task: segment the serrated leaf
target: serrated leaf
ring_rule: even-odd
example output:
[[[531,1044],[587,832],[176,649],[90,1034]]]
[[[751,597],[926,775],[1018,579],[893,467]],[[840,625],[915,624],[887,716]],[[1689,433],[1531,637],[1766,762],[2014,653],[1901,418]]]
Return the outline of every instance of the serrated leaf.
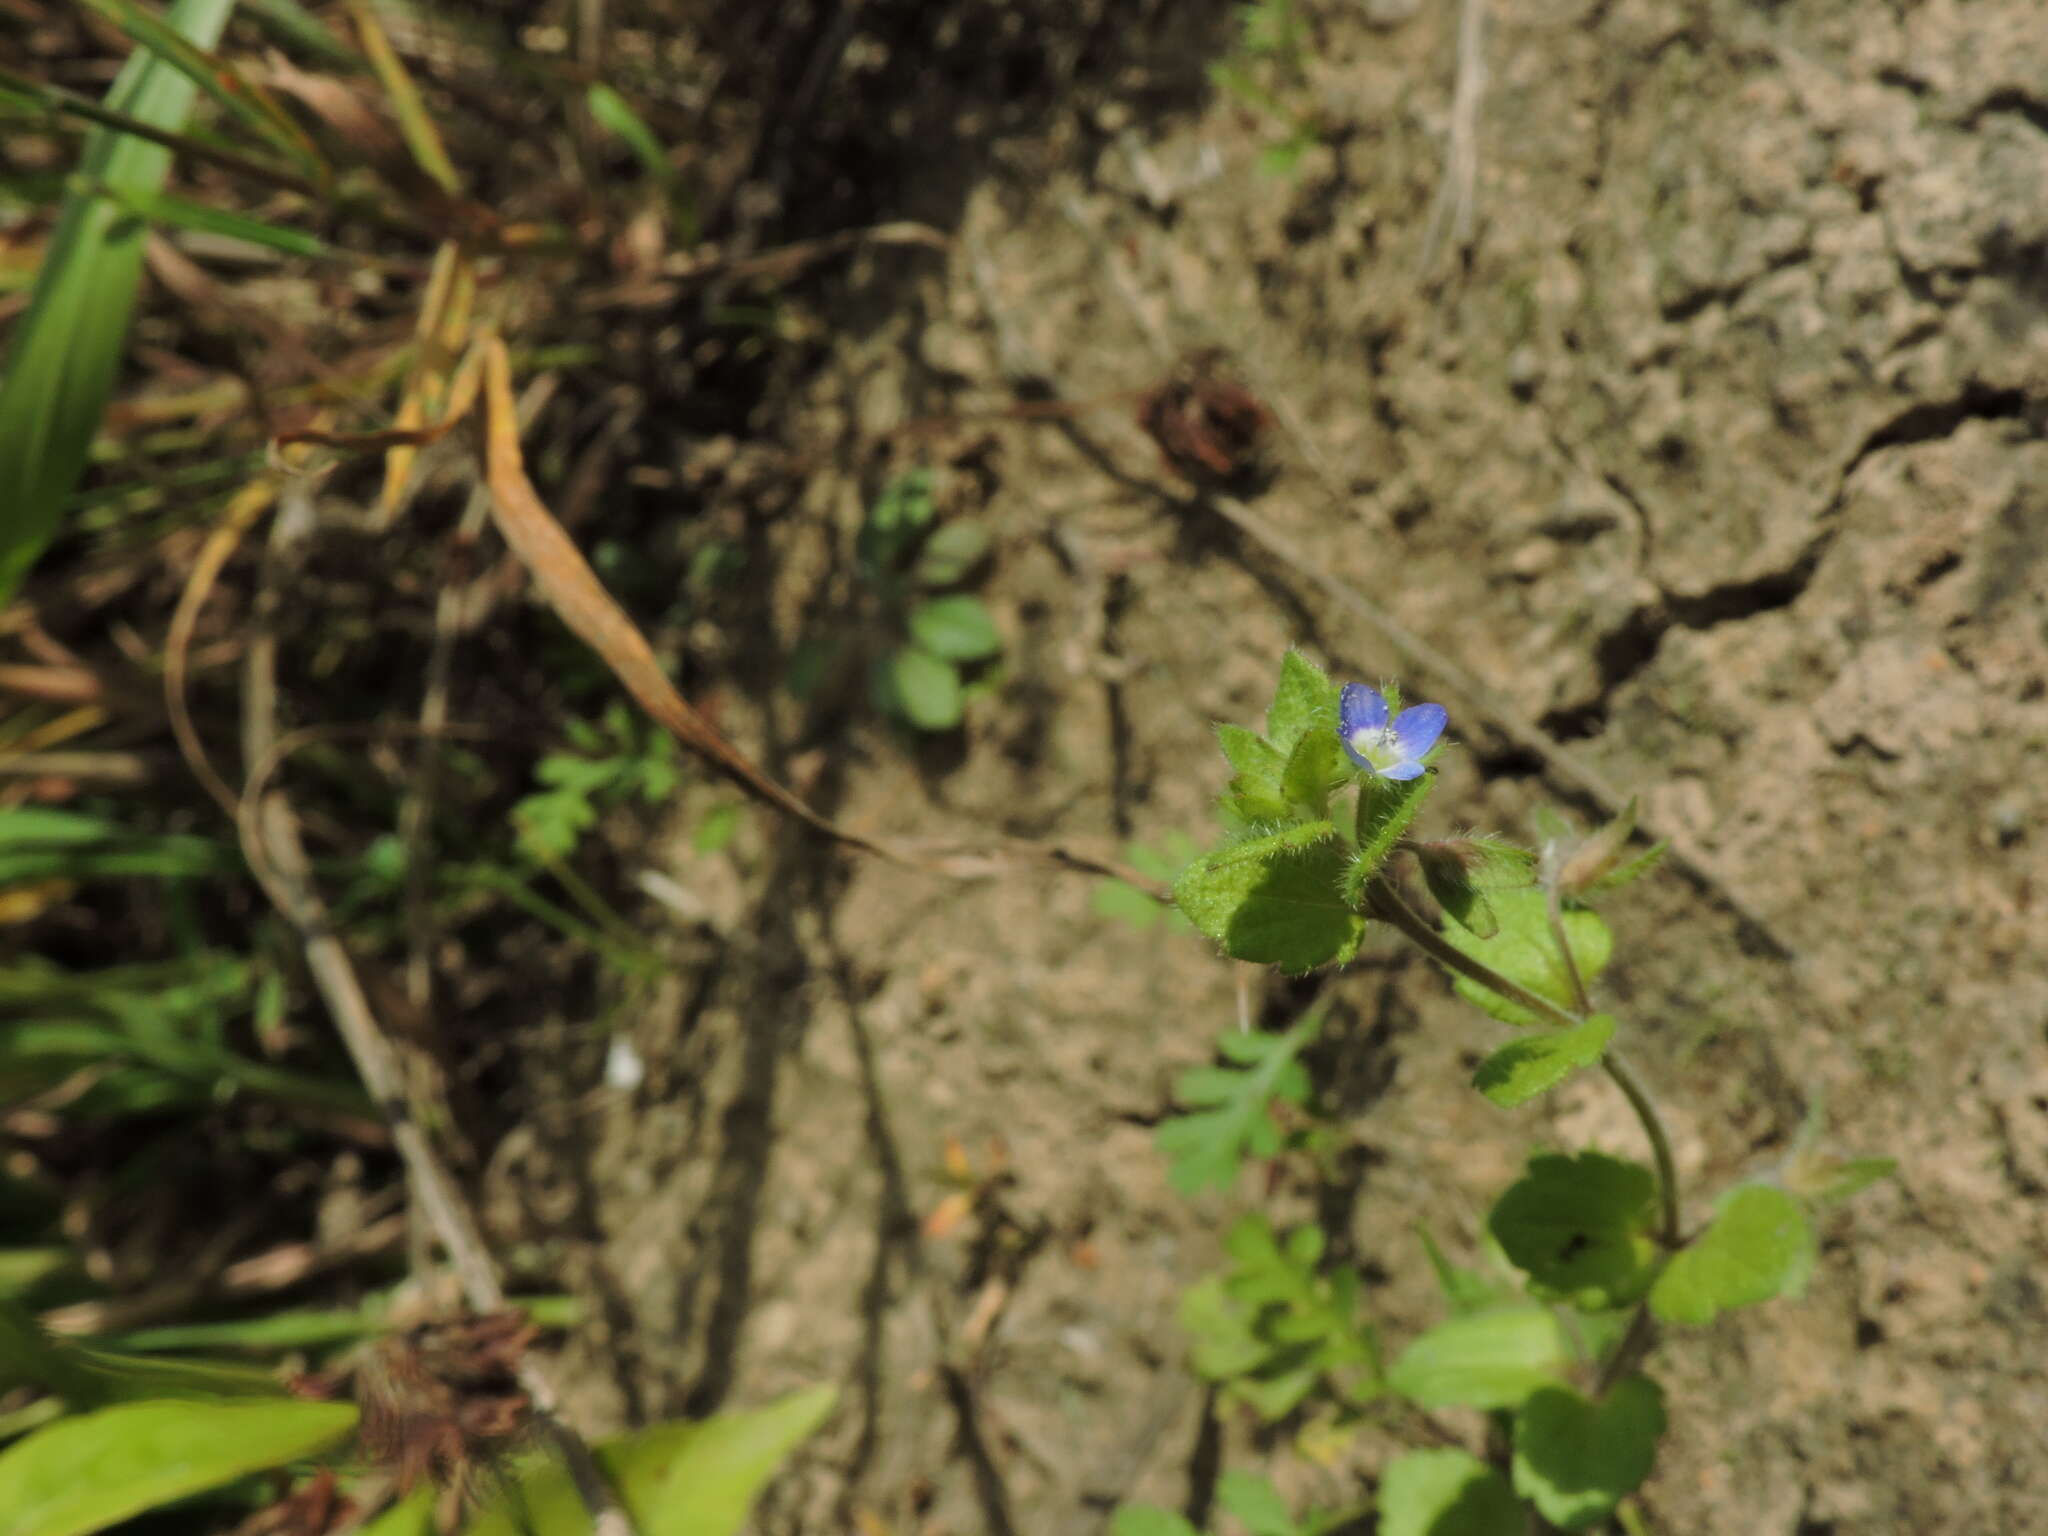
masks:
[[[1566,1010],[1577,1006],[1569,976],[1549,930],[1546,895],[1537,889],[1500,891],[1490,899],[1500,927],[1495,937],[1484,939],[1455,924],[1444,927],[1443,937],[1455,947]],[[1567,909],[1562,915],[1562,924],[1583,981],[1590,986],[1610,961],[1612,949],[1612,932],[1598,915],[1583,909]],[[1462,975],[1452,975],[1455,990],[1500,1021],[1525,1027],[1551,1022],[1525,1007]]]
[[[929,731],[950,730],[961,722],[964,706],[959,675],[951,663],[915,645],[905,645],[896,650],[886,662],[888,687],[902,717],[917,728]]]
[[[920,584],[930,587],[942,587],[961,580],[986,556],[990,543],[990,534],[983,524],[968,520],[947,522],[933,532],[920,548],[913,567],[913,576]]]
[[[1650,1232],[1656,1183],[1649,1170],[1634,1162],[1591,1151],[1572,1156],[1542,1153],[1530,1158],[1526,1172],[1495,1204],[1487,1225],[1510,1262],[1529,1276],[1533,1288],[1591,1309],[1634,1301],[1647,1280],[1654,1253]]]
[[[1227,1188],[1235,1179],[1245,1155],[1270,1155],[1278,1148],[1278,1133],[1270,1118],[1269,1105],[1276,1099],[1300,1103],[1309,1085],[1296,1056],[1315,1034],[1320,1022],[1311,1016],[1280,1036],[1235,1031],[1218,1042],[1230,1058],[1241,1063],[1240,1070],[1216,1067],[1196,1068],[1182,1076],[1176,1096],[1195,1110],[1170,1117],[1156,1131],[1156,1143],[1170,1162],[1169,1181],[1179,1193],[1192,1195],[1207,1187]]]
[[[1197,1299],[1192,1290],[1183,1305],[1183,1325],[1214,1335],[1206,1350],[1198,1341],[1197,1365],[1204,1375],[1227,1382],[1230,1390],[1269,1420],[1290,1413],[1326,1378],[1352,1402],[1366,1401],[1380,1390],[1376,1339],[1360,1312],[1360,1281],[1356,1271],[1343,1267],[1322,1270],[1323,1233],[1307,1225],[1281,1238],[1264,1216],[1251,1214],[1235,1224],[1224,1242],[1233,1264],[1216,1289]]]
[[[1638,1374],[1617,1382],[1597,1405],[1563,1387],[1546,1387],[1531,1395],[1515,1416],[1513,1468],[1514,1490],[1533,1502],[1547,1521],[1565,1530],[1583,1529],[1608,1517],[1621,1499],[1641,1485],[1654,1465],[1657,1442],[1667,1424],[1661,1393],[1654,1382]]]
[[[957,594],[929,599],[912,610],[906,623],[914,642],[934,655],[955,662],[979,661],[998,654],[1002,648],[1001,636],[981,599],[968,594]]]
[[[1665,1322],[1698,1325],[1708,1323],[1721,1311],[1801,1292],[1814,1260],[1814,1239],[1804,1211],[1793,1197],[1771,1186],[1749,1185],[1732,1190],[1720,1201],[1714,1221],[1697,1240],[1672,1257],[1650,1291],[1651,1309]]]
[[[1338,688],[1321,670],[1295,650],[1283,655],[1275,697],[1268,711],[1266,738],[1284,758],[1291,753],[1303,733],[1314,728],[1335,728]]]
[[[1386,1376],[1389,1387],[1426,1408],[1468,1406],[1488,1409],[1517,1407],[1531,1392],[1557,1381],[1570,1361],[1565,1338],[1556,1318],[1546,1307],[1518,1306],[1452,1318],[1414,1340]]]
[[[1272,964],[1297,974],[1353,957],[1364,932],[1364,921],[1339,895],[1347,856],[1330,823],[1322,820],[1230,845],[1194,860],[1175,883],[1175,901],[1196,926],[1235,959]]]
[[[1421,843],[1417,849],[1418,861],[1433,897],[1450,917],[1481,939],[1495,937],[1500,923],[1488,898],[1490,892],[1529,886],[1535,878],[1535,855],[1495,838],[1465,837]]]
[[[1617,1023],[1611,1015],[1595,1015],[1576,1028],[1531,1034],[1511,1042],[1488,1057],[1474,1073],[1473,1085],[1498,1106],[1513,1107],[1559,1084],[1574,1071],[1599,1061],[1613,1035]]]
[[[1477,1458],[1462,1450],[1443,1448],[1408,1452],[1390,1463],[1383,1474],[1376,1501],[1380,1536],[1524,1536],[1528,1518],[1505,1478]]]
[[[1292,809],[1318,818],[1328,816],[1330,794],[1345,778],[1342,749],[1334,730],[1317,727],[1304,732],[1297,741],[1286,762],[1281,781],[1282,797]]]
[[[1232,1298],[1226,1288],[1226,1277],[1220,1273],[1203,1277],[1183,1293],[1177,1312],[1178,1326],[1192,1338],[1190,1366],[1203,1379],[1214,1382],[1227,1382],[1254,1372],[1269,1355],[1269,1346],[1253,1332],[1250,1309]]]
[[[157,1400],[122,1404],[58,1421],[0,1451],[0,1536],[82,1536],[157,1506],[320,1451],[338,1443],[355,1428],[355,1405],[281,1400],[257,1402],[208,1402]]]
[[[1347,869],[1344,890],[1354,900],[1388,857],[1416,815],[1434,784],[1434,775],[1427,773],[1408,781],[1387,780],[1376,775],[1368,776],[1360,786],[1356,822],[1356,851]]]

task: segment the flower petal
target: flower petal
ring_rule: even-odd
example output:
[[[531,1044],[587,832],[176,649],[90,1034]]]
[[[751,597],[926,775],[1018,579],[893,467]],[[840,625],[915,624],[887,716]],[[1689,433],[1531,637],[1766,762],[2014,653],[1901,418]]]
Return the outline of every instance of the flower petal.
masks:
[[[1378,732],[1385,727],[1388,717],[1386,698],[1376,689],[1357,682],[1343,685],[1339,699],[1339,714],[1340,734],[1347,743],[1360,731]]]
[[[1388,780],[1401,781],[1412,780],[1424,774],[1426,769],[1420,762],[1410,759],[1379,770],[1380,777]]]
[[[1419,759],[1435,745],[1447,724],[1448,713],[1444,706],[1437,704],[1419,704],[1403,710],[1393,723],[1392,736],[1404,759]]]

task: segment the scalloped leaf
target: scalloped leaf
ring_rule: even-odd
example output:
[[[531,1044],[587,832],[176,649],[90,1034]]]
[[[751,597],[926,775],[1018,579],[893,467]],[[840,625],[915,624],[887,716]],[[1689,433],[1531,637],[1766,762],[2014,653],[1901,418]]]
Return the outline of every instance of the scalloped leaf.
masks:
[[[1657,1442],[1667,1425],[1661,1392],[1654,1382],[1638,1374],[1617,1382],[1597,1404],[1564,1387],[1546,1387],[1531,1395],[1516,1415],[1512,1471],[1515,1490],[1534,1504],[1547,1521],[1566,1530],[1582,1529],[1608,1517],[1622,1498],[1643,1484],[1654,1464]]]
[[[1655,1250],[1650,1234],[1657,1183],[1649,1170],[1636,1162],[1590,1151],[1573,1156],[1539,1154],[1530,1158],[1525,1175],[1501,1195],[1488,1218],[1488,1227],[1511,1263],[1529,1276],[1532,1289],[1549,1296],[1568,1299],[1590,1311],[1625,1304],[1637,1298],[1648,1281]]]

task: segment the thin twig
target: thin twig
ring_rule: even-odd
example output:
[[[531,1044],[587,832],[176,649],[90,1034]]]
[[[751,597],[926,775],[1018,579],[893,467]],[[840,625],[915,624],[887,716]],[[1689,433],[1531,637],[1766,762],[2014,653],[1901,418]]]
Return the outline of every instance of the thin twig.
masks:
[[[1447,228],[1452,248],[1462,253],[1470,248],[1474,229],[1478,150],[1478,121],[1487,82],[1484,49],[1485,0],[1463,0],[1458,29],[1458,56],[1444,170],[1425,235],[1419,268],[1425,278],[1433,271]]]
[[[479,483],[473,487],[446,554],[448,576],[437,597],[433,640],[425,670],[419,724],[425,746],[407,786],[398,821],[399,840],[405,851],[408,950],[406,988],[409,1002],[424,1014],[431,1004],[433,923],[430,899],[432,849],[427,835],[441,778],[442,757],[432,744],[448,727],[451,676],[456,645],[476,594],[473,567],[476,544],[489,518],[490,491]],[[556,376],[547,373],[533,380],[519,398],[517,412],[522,427],[529,426],[556,392]]]
[[[253,815],[241,818],[246,853],[275,904],[299,930],[313,977],[363,1082],[383,1110],[421,1210],[451,1261],[470,1307],[481,1314],[503,1310],[508,1299],[470,1209],[415,1117],[399,1060],[376,1021],[357,975],[316,888],[296,819],[282,793],[265,793]],[[551,1380],[536,1361],[520,1362],[519,1377],[538,1419],[560,1451],[599,1536],[632,1536],[631,1521],[613,1494],[586,1443],[556,1415],[559,1399]]]
[[[266,478],[253,481],[232,499],[222,520],[209,534],[181,594],[169,628],[164,655],[164,689],[167,714],[179,751],[202,788],[231,817],[236,814],[237,797],[214,767],[193,722],[186,692],[187,656],[198,617],[219,574],[247,532],[276,499],[278,486]]]
[[[27,752],[0,756],[0,778],[58,778],[85,781],[105,785],[134,786],[150,782],[154,776],[150,761],[140,753],[113,751],[59,751],[55,752]]]

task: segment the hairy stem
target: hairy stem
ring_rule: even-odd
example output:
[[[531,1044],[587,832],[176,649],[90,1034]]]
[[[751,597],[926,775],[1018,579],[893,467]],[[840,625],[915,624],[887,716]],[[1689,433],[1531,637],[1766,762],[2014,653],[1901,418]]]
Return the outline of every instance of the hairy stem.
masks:
[[[1387,879],[1375,878],[1364,892],[1367,914],[1385,921],[1436,962],[1519,1004],[1561,1028],[1576,1028],[1584,1019],[1477,960],[1451,944],[1409,907]],[[1661,1198],[1660,1243],[1674,1249],[1680,1241],[1679,1195],[1675,1159],[1662,1117],[1633,1068],[1611,1048],[1603,1056],[1602,1067],[1623,1094],[1645,1132],[1655,1161]]]

